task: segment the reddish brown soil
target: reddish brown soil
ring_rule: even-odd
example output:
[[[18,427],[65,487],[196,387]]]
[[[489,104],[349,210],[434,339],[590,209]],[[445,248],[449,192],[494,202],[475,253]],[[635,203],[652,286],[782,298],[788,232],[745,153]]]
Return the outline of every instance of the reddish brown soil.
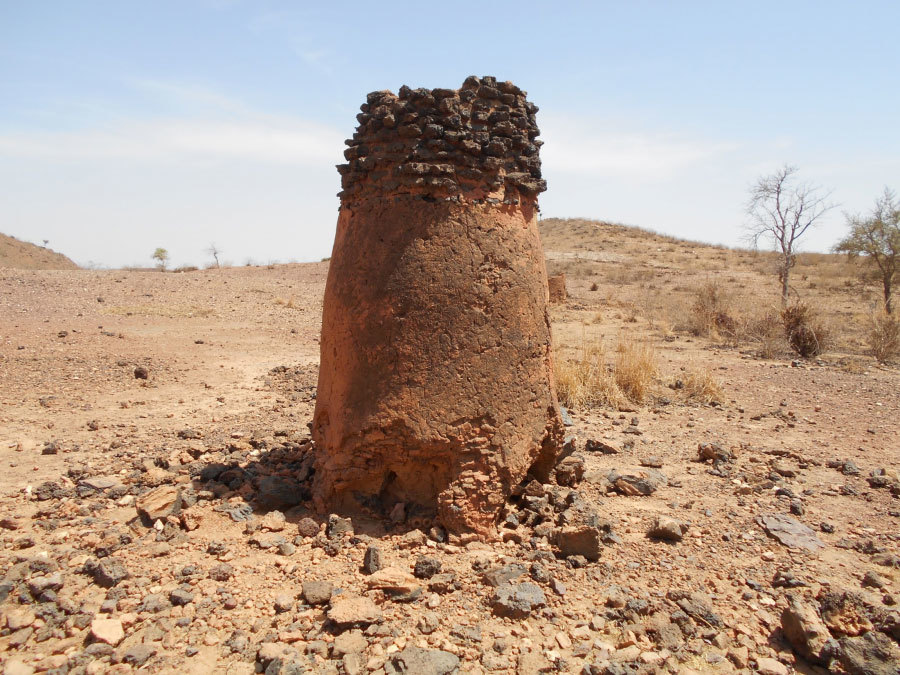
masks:
[[[200,271],[186,274],[110,271],[0,271],[0,459],[4,470],[0,482],[0,564],[11,591],[1,606],[0,659],[9,673],[21,665],[42,670],[67,665],[75,672],[129,672],[133,665],[110,662],[152,653],[143,667],[150,672],[252,672],[261,643],[291,646],[313,672],[337,672],[354,666],[331,648],[337,635],[323,611],[296,600],[304,580],[331,580],[344,597],[369,596],[385,614],[363,637],[362,672],[382,672],[397,652],[416,644],[457,654],[463,672],[536,672],[545,667],[578,674],[586,663],[627,662],[632,672],[749,672],[772,657],[800,672],[813,672],[782,639],[779,626],[788,591],[772,584],[777,572],[788,571],[806,585],[794,590],[811,602],[823,587],[860,593],[871,616],[895,611],[900,572],[875,562],[900,551],[897,529],[900,506],[889,490],[869,486],[870,472],[900,463],[900,372],[870,364],[851,373],[831,362],[766,361],[687,336],[648,334],[660,358],[659,390],[651,403],[628,413],[599,409],[575,410],[568,432],[587,465],[579,495],[608,520],[619,541],[604,546],[600,560],[579,568],[553,556],[541,562],[553,582],[541,581],[547,604],[524,620],[495,617],[480,570],[507,560],[532,565],[531,530],[494,545],[438,543],[375,516],[354,523],[357,537],[300,537],[293,551],[260,550],[241,524],[216,509],[253,500],[252,482],[211,493],[186,510],[185,531],[174,516],[162,533],[140,524],[132,500],[154,485],[190,486],[202,467],[228,461],[261,475],[291,475],[309,445],[326,263]],[[454,589],[429,589],[409,604],[369,589],[360,568],[368,545],[379,545],[388,564],[409,572],[422,554],[435,557],[457,577]],[[570,272],[569,303],[553,311],[555,332],[570,341],[581,331],[620,332],[628,328],[620,310],[593,299],[588,280],[573,280]],[[811,527],[826,546],[817,554],[789,549],[768,537],[755,520],[762,514],[790,512],[788,488],[804,507],[797,519]],[[714,372],[725,395],[718,406],[685,405],[667,387],[685,367],[700,365]],[[649,496],[616,495],[605,480],[609,470],[636,468],[653,457],[668,480]],[[684,630],[671,632],[680,593],[703,591],[721,624],[690,618]],[[86,650],[92,619],[106,615],[121,622],[126,636],[113,653]],[[85,563],[102,556],[123,561],[131,575],[112,594],[84,573]],[[646,537],[655,516],[668,515],[689,526],[682,542],[669,543]],[[698,459],[698,443],[716,442],[737,456],[719,476]],[[85,476],[112,476],[124,486],[121,498],[74,492]],[[28,585],[58,569],[64,583],[53,596],[28,600]],[[176,590],[190,589],[192,601],[152,612],[143,605],[153,593],[168,597]],[[286,541],[295,539],[306,503],[287,511]],[[587,439],[606,441],[618,454],[583,451]],[[235,569],[228,581],[213,580],[210,570],[225,562]],[[860,474],[846,475],[825,462],[851,459]],[[886,585],[880,590],[860,585],[866,572],[876,572]],[[279,595],[288,595],[289,609],[275,610]],[[771,481],[774,467],[795,475]],[[134,377],[138,366],[147,368],[147,380]],[[537,541],[537,550],[555,551],[547,542]],[[57,454],[41,454],[53,442]]]

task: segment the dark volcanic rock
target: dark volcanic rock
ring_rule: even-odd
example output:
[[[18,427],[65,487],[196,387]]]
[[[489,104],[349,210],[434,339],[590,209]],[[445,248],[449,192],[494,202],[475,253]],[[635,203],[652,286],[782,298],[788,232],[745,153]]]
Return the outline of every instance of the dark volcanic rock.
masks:
[[[266,476],[260,480],[256,496],[257,503],[265,510],[279,510],[283,511],[302,502],[302,494],[298,483],[280,476]]]
[[[384,666],[385,675],[451,675],[458,671],[460,661],[456,655],[442,650],[424,649],[414,646],[408,646],[401,652],[391,656]]]
[[[535,608],[541,607],[546,604],[546,598],[541,588],[530,582],[517,583],[519,584],[507,583],[499,586],[492,597],[491,604],[493,612],[498,616],[519,619],[527,618]]]
[[[106,588],[111,588],[130,576],[129,571],[121,560],[114,558],[107,557],[100,561],[88,561],[84,567],[85,572],[91,576],[96,584]]]

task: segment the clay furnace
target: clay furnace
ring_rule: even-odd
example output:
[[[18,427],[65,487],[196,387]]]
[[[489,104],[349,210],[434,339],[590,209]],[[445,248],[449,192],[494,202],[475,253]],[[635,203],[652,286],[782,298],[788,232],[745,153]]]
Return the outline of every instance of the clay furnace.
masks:
[[[344,154],[349,163],[337,167],[342,175],[341,207],[324,300],[320,371],[313,429],[316,451],[313,497],[320,509],[391,508],[402,501],[411,517],[436,518],[453,534],[492,538],[503,502],[530,472],[545,481],[564,439],[552,375],[547,276],[537,225],[537,195],[546,188],[541,176],[536,108],[514,84],[470,76],[459,90],[401,88],[398,95],[385,91],[370,93],[358,116],[359,125]]]

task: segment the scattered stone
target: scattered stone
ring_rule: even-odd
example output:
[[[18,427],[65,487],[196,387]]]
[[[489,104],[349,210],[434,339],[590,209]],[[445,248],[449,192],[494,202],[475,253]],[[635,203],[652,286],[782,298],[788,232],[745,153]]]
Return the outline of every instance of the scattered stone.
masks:
[[[628,496],[647,496],[653,494],[661,486],[667,484],[667,477],[661,472],[653,469],[641,470],[618,470],[614,469],[608,475],[608,481],[618,493]]]
[[[426,611],[420,615],[417,625],[418,630],[422,633],[428,635],[432,633],[440,627],[440,618],[434,611]]]
[[[739,647],[731,647],[727,652],[726,657],[733,663],[736,668],[743,669],[747,668],[749,664],[749,649],[745,646],[741,646]]]
[[[0,517],[0,528],[14,531],[20,529],[22,524],[19,519],[11,516]]]
[[[151,525],[157,520],[164,519],[168,516],[178,514],[182,507],[182,494],[180,488],[169,485],[164,485],[139,496],[135,501],[135,506],[138,514],[147,526]]]
[[[648,537],[672,541],[681,541],[685,532],[688,530],[688,526],[673,518],[662,515],[656,517],[651,526],[648,532]]]
[[[795,477],[799,474],[796,469],[784,460],[776,460],[772,465],[772,470],[777,474],[781,476],[791,478]]]
[[[535,608],[541,607],[546,604],[546,598],[540,587],[530,582],[517,583],[519,584],[505,583],[497,588],[491,600],[492,611],[498,616],[519,619],[527,618]]]
[[[143,366],[138,366],[133,370],[133,375],[135,379],[140,379],[147,380],[149,376],[149,372],[147,368]]]
[[[277,549],[281,544],[288,543],[284,537],[277,533],[264,533],[260,532],[254,534],[248,538],[248,543],[262,550]]]
[[[21,608],[9,609],[4,612],[5,623],[5,627],[14,632],[30,626],[33,624],[36,618],[35,612],[30,607],[19,607]],[[3,623],[0,623],[1,628]]]
[[[176,588],[169,593],[169,600],[173,605],[178,606],[186,605],[192,602],[194,598],[194,594],[186,589],[180,588]]]
[[[429,581],[428,586],[428,590],[433,593],[443,594],[450,593],[457,589],[456,574],[452,572],[434,575]]]
[[[580,483],[584,476],[585,472],[585,464],[583,458],[576,456],[569,456],[560,461],[555,470],[555,478],[558,485],[571,487]]]
[[[327,618],[340,628],[356,626],[364,626],[381,621],[383,616],[381,611],[373,601],[364,597],[354,597],[340,600],[332,604],[327,613]]]
[[[882,589],[885,588],[886,584],[885,580],[879,575],[873,571],[867,571],[862,580],[862,587],[870,587],[878,589]]]
[[[706,461],[731,462],[734,458],[733,453],[718,443],[713,442],[711,443],[699,443],[698,448],[699,460]]]
[[[605,454],[617,454],[621,451],[616,447],[602,440],[592,440],[588,439],[585,444],[585,451],[590,452],[599,452]]]
[[[35,673],[35,669],[31,666],[16,658],[11,658],[4,663],[3,675],[32,675]]]
[[[121,662],[140,668],[142,666],[156,654],[156,648],[150,645],[144,643],[128,647],[121,656]]]
[[[300,536],[307,538],[315,537],[319,532],[319,525],[313,518],[305,517],[298,522],[298,532]]]
[[[279,476],[266,476],[260,480],[255,496],[255,500],[263,510],[270,511],[275,510],[284,511],[302,502],[302,495],[299,484],[292,480]]]
[[[330,514],[328,520],[326,530],[327,536],[332,539],[343,537],[345,535],[352,535],[354,532],[352,521],[350,518],[343,518],[335,514]]]
[[[90,637],[92,641],[107,644],[114,646],[123,640],[125,636],[124,627],[119,619],[102,619],[98,618],[93,620],[90,627]]]
[[[603,547],[602,540],[602,533],[597,528],[588,526],[564,527],[558,533],[556,539],[557,546],[565,557],[574,556],[582,556],[590,561],[596,561],[600,559]]]
[[[234,575],[234,569],[230,564],[224,563],[220,563],[209,569],[209,577],[214,580],[222,582],[227,581]]]
[[[640,460],[640,465],[644,467],[653,468],[662,468],[663,464],[663,460],[657,456],[651,455]]]
[[[430,579],[441,571],[442,565],[440,558],[429,556],[420,556],[416,561],[413,573],[416,578],[423,579]]]
[[[788,596],[788,606],[783,610],[781,618],[782,630],[796,652],[812,663],[825,663],[824,652],[827,643],[831,636],[827,628],[814,607],[806,603],[798,596],[793,594]]]
[[[85,571],[93,578],[94,582],[100,586],[107,588],[112,588],[125,579],[129,578],[130,574],[124,563],[117,558],[107,557],[98,562],[93,560],[85,563]]]
[[[381,590],[390,595],[396,600],[405,601],[413,600],[421,594],[422,590],[415,577],[405,570],[394,567],[388,567],[374,573],[366,578],[366,584],[368,588]]]
[[[365,665],[363,661],[363,657],[359,654],[355,653],[348,653],[343,656],[341,664],[343,669],[344,675],[363,675],[366,671]]]
[[[699,623],[704,626],[711,627],[719,627],[724,625],[720,616],[713,611],[709,596],[699,592],[675,591],[670,591],[667,595],[668,599],[675,601],[682,611]]]
[[[372,574],[384,568],[383,561],[382,551],[376,545],[369,545],[364,555],[363,569],[366,574]]]
[[[756,672],[760,675],[789,675],[789,671],[786,665],[783,664],[775,659],[766,657],[757,659]]]
[[[302,583],[301,596],[306,603],[310,605],[323,605],[329,603],[334,589],[332,583],[326,581],[310,580]]]
[[[360,630],[351,630],[338,635],[333,642],[332,653],[332,657],[341,657],[347,654],[351,654],[363,652],[368,646],[368,642]]]
[[[272,532],[280,532],[284,530],[286,522],[284,514],[281,511],[273,510],[264,515],[260,522],[260,528]]]
[[[161,593],[152,593],[145,596],[138,607],[138,611],[144,612],[155,613],[166,610],[172,607],[172,603]]]
[[[482,576],[482,580],[487,586],[497,587],[503,584],[511,581],[526,574],[527,569],[524,565],[517,563],[513,563],[498,567],[492,568],[485,572]]]
[[[900,650],[894,642],[882,633],[875,631],[870,631],[859,637],[847,637],[839,640],[835,655],[836,659],[848,675],[897,675],[900,662]]]
[[[294,604],[294,597],[288,594],[283,593],[278,595],[277,595],[274,601],[274,607],[277,613],[282,613],[292,611]]]
[[[869,617],[869,610],[864,599],[858,593],[837,590],[821,591],[818,597],[820,614],[824,622],[833,633],[848,636],[857,636],[873,629],[873,624]]]
[[[887,567],[900,568],[900,557],[896,554],[884,552],[886,553],[878,553],[872,556],[871,560],[875,564]]]
[[[567,591],[566,585],[556,578],[552,578],[550,585],[555,594],[561,597],[565,595]]]
[[[794,588],[803,587],[808,585],[805,581],[799,578],[790,569],[779,569],[773,577],[772,583],[773,587],[780,588]]]
[[[810,528],[790,516],[782,514],[765,514],[757,517],[757,521],[765,532],[785,546],[792,548],[798,548],[813,552],[817,552],[826,546]]]
[[[390,657],[384,665],[385,675],[451,675],[458,671],[460,663],[459,657],[449,652],[435,649],[425,649],[414,646],[408,646],[402,651]]]

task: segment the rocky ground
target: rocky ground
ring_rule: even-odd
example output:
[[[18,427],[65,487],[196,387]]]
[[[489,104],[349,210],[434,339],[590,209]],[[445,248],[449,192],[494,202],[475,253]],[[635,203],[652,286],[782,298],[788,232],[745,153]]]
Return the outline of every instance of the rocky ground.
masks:
[[[327,268],[325,263],[164,274],[149,272],[0,270],[0,536],[0,659],[4,673],[208,672],[235,673],[582,673],[799,672],[900,673],[900,534],[900,441],[900,371],[887,367],[849,372],[830,362],[767,361],[682,336],[658,338],[663,393],[631,411],[571,410],[567,453],[550,485],[529,484],[510,502],[499,543],[461,543],[397,505],[352,516],[310,514],[305,501],[312,449],[307,428],[314,404],[321,300]],[[684,367],[700,362],[714,370],[726,395],[711,405],[687,405],[665,386]],[[577,296],[553,315],[560,328],[607,311]],[[600,323],[622,324],[611,309]]]

